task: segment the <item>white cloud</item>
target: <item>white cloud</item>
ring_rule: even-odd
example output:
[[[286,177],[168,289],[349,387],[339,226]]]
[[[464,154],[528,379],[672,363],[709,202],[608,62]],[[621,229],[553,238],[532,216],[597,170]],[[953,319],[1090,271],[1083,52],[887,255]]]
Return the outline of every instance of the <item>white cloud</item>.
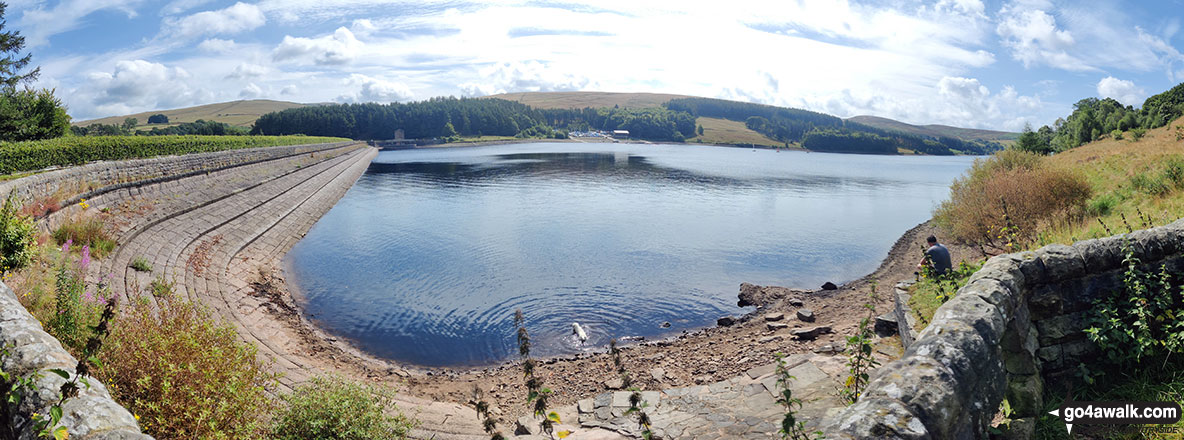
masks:
[[[260,65],[248,63],[241,63],[229,74],[225,77],[229,79],[251,79],[260,77],[268,73],[268,68]]]
[[[16,27],[20,29],[26,38],[27,48],[34,48],[47,44],[52,36],[73,30],[81,25],[81,19],[94,12],[108,9],[123,12],[129,19],[137,16],[136,8],[145,0],[64,0],[51,9],[46,9],[43,3],[38,2],[37,9],[25,9]],[[16,4],[12,10],[33,6]]]
[[[117,61],[112,72],[94,71],[87,74],[83,85],[70,92],[71,108],[75,113],[87,116],[100,115],[117,115],[149,110],[183,107],[206,102],[214,96],[205,90],[189,87],[192,76],[184,69],[143,60]]]
[[[220,10],[200,12],[180,19],[166,19],[165,24],[168,28],[170,33],[185,38],[190,38],[205,35],[234,34],[255,29],[266,24],[266,18],[261,10],[255,5],[239,2],[231,6]]]
[[[201,51],[209,53],[227,53],[235,51],[237,48],[237,43],[233,40],[212,38],[205,40],[196,47]]]
[[[293,84],[291,84],[284,87],[281,91],[281,95],[295,95],[299,92],[299,88]]]
[[[594,82],[586,76],[566,72],[553,66],[532,60],[523,62],[512,62],[500,63],[490,68],[483,69],[480,74],[484,81],[479,83],[471,82],[458,85],[463,96],[483,96],[493,94],[512,92],[565,91],[574,91],[588,89]]]
[[[257,85],[253,83],[250,83],[240,91],[239,96],[241,98],[248,99],[252,99],[261,97],[264,93],[262,89]]]
[[[1105,98],[1112,98],[1123,104],[1135,106],[1141,106],[1146,97],[1144,89],[1136,86],[1132,81],[1119,79],[1111,76],[1107,76],[1099,81],[1096,86],[1098,96]]]
[[[173,15],[182,13],[211,2],[213,0],[174,0],[164,6],[161,10],[161,15]]]
[[[408,86],[404,84],[359,74],[354,74],[345,82],[349,85],[360,86],[359,92],[352,96],[344,95],[338,98],[339,101],[350,102],[375,102],[384,103],[408,101],[413,98],[413,94]]]
[[[277,61],[311,61],[319,65],[338,65],[348,63],[357,57],[364,44],[358,40],[350,30],[344,27],[340,27],[333,34],[318,38],[309,38],[286,36],[272,54],[272,60]]]
[[[1013,58],[1023,63],[1025,67],[1041,64],[1045,64],[1062,69],[1077,71],[1093,70],[1087,65],[1069,53],[1076,43],[1071,31],[1058,28],[1055,18],[1044,10],[1031,8],[1021,4],[1005,6],[1000,13],[1000,21],[996,29],[1004,44],[1011,49]]]

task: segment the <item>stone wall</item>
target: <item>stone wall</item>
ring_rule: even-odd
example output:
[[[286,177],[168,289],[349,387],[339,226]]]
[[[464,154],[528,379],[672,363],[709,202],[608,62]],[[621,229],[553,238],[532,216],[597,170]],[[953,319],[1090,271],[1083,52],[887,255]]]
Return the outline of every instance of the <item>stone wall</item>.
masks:
[[[1035,251],[996,256],[987,261],[952,300],[941,306],[915,343],[906,350],[902,358],[878,369],[860,401],[823,422],[828,438],[922,438],[945,439],[986,438],[986,429],[1006,396],[1013,410],[1012,435],[1016,438],[1029,438],[1043,406],[1042,398],[1045,384],[1070,377],[1080,362],[1088,362],[1095,348],[1084,336],[1084,314],[1095,300],[1122,287],[1124,239],[1148,271],[1164,265],[1176,273],[1184,272],[1184,219],[1169,225],[1119,236],[1083,241],[1070,246],[1050,245]]]
[[[116,190],[151,184],[258,162],[337,148],[356,143],[352,142],[256,148],[122,161],[102,161],[74,167],[41,173],[5,182],[0,182],[0,197],[5,197],[14,192],[21,202],[27,202],[54,199],[62,206],[67,206],[78,201]]]
[[[60,397],[59,390],[66,379],[47,370],[52,369],[64,370],[74,377],[77,360],[67,352],[57,340],[44,331],[40,322],[23,307],[14,292],[7,286],[0,282],[0,343],[9,353],[2,358],[2,368],[7,374],[28,377],[35,374],[38,378],[33,385],[34,392],[23,397],[19,405],[9,409],[10,418],[4,421],[21,440],[38,438],[32,431],[32,413],[47,414]],[[88,378],[89,387],[82,386],[78,396],[68,399],[62,407],[64,413],[59,426],[66,426],[72,439],[152,439],[142,433],[134,416],[113,400],[104,385],[96,379]]]

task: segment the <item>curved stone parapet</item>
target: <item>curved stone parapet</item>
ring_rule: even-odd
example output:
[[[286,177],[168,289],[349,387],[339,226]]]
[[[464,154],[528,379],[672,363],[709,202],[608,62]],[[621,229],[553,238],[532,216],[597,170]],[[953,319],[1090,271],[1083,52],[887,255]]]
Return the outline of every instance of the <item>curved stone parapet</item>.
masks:
[[[1084,336],[1084,314],[1095,301],[1122,287],[1124,241],[1146,269],[1156,270],[1163,265],[1176,274],[1184,271],[1184,219],[1169,225],[1111,237],[1081,241],[1071,246],[1049,245],[1038,250],[997,256],[988,260],[949,301],[936,311],[932,321],[900,359],[876,370],[860,401],[823,422],[829,439],[957,439],[986,438],[988,425],[1006,396],[1013,410],[1011,427],[1014,438],[1029,438],[1041,411],[1044,383],[1069,377],[1080,362],[1088,360],[1096,349]]]
[[[33,431],[33,414],[49,414],[51,407],[59,401],[61,387],[67,380],[48,370],[53,369],[63,370],[73,378],[76,373],[77,360],[67,352],[57,340],[45,331],[39,321],[22,306],[12,289],[0,282],[0,343],[9,353],[2,358],[2,369],[12,376],[35,377],[31,394],[23,396],[19,404],[9,408],[10,419],[4,421],[21,440],[39,438]],[[82,386],[77,396],[69,399],[62,405],[63,415],[59,426],[65,426],[73,439],[151,439],[152,437],[142,434],[136,420],[131,413],[113,400],[106,388],[98,379],[88,377],[89,386]]]

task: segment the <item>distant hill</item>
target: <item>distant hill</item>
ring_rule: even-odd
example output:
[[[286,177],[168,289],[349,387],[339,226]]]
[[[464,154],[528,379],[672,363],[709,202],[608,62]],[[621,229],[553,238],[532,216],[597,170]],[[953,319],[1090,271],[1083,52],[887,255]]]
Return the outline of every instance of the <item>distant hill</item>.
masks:
[[[192,122],[200,119],[209,121],[224,122],[233,126],[250,127],[262,114],[293,108],[303,107],[311,105],[291,102],[259,99],[257,100],[244,100],[211,104],[171,110],[157,110],[128,115],[116,116],[76,122],[72,125],[85,126],[98,123],[107,124],[122,124],[125,119],[130,117],[138,119],[140,128],[163,126],[165,124],[148,125],[147,120],[150,115],[163,114],[169,117],[169,125]]]
[[[647,93],[581,92],[532,92],[510,93],[486,96],[490,98],[496,98],[519,102],[535,108],[546,109],[574,109],[611,107],[640,108],[659,107],[671,99],[691,97],[686,95]]]
[[[1007,141],[1014,140],[1018,137],[1019,133],[1006,132],[989,130],[961,128],[942,125],[930,125],[918,126],[886,118],[864,115],[849,118],[846,120],[885,130],[893,130],[916,135],[932,137],[952,137],[967,140],[978,140]]]

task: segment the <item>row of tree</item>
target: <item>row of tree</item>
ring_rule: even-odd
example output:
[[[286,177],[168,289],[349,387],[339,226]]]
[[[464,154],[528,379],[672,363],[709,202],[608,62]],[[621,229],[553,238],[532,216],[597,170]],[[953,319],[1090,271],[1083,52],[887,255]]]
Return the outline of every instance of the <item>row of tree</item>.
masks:
[[[1016,147],[1022,150],[1045,154],[1064,151],[1098,139],[1104,136],[1134,130],[1140,133],[1144,130],[1161,127],[1184,114],[1184,82],[1164,92],[1147,98],[1140,109],[1136,109],[1129,105],[1125,106],[1111,98],[1085,98],[1074,104],[1072,113],[1066,118],[1058,118],[1052,126],[1045,125],[1034,131],[1030,127],[1026,127],[1017,140]]]
[[[405,138],[450,138],[454,136],[477,136],[564,137],[568,130],[629,130],[632,136],[644,139],[664,141],[681,141],[694,136],[695,119],[692,115],[663,108],[536,109],[517,102],[499,99],[443,97],[412,103],[323,105],[288,109],[263,115],[256,122],[250,133],[273,135],[299,134],[346,137],[356,139],[393,139],[397,129],[403,129]]]

